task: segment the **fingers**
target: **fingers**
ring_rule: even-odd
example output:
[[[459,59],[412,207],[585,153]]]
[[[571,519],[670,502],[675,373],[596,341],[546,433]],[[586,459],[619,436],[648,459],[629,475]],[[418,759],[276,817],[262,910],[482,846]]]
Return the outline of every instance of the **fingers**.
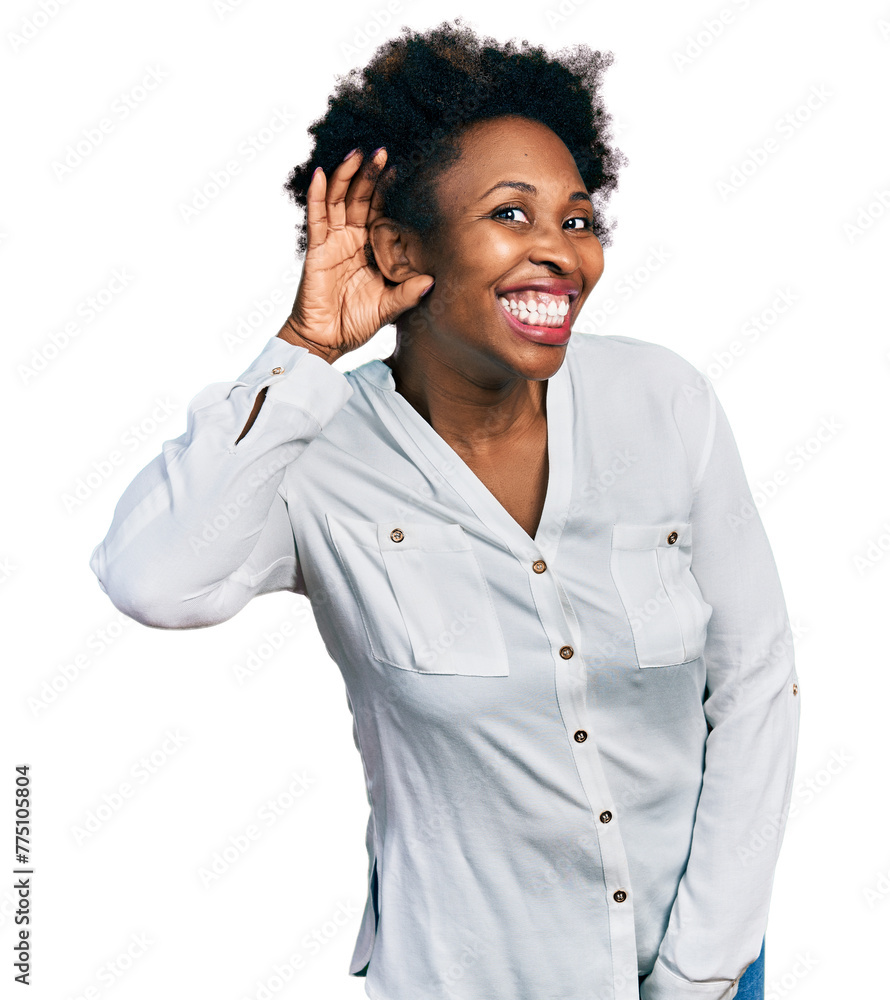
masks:
[[[367,226],[377,218],[383,215],[383,193],[380,187],[375,183],[370,203],[366,224]]]
[[[391,322],[405,311],[418,305],[435,280],[432,275],[417,275],[395,286],[388,287],[382,292],[380,305],[381,325]]]
[[[327,201],[327,218],[329,231],[341,229],[346,225],[346,196],[350,188],[350,184],[362,163],[363,158],[360,150],[354,150],[337,166],[331,175],[328,184]]]
[[[307,190],[307,220],[308,242],[307,246],[310,250],[324,243],[327,234],[326,193],[327,182],[323,171],[319,166],[314,173]]]
[[[385,164],[387,156],[386,150],[382,147],[375,151],[374,155],[362,165],[362,169],[352,179],[346,199],[346,225],[365,228],[369,220],[370,210],[373,195],[378,193],[378,215],[381,201],[376,182]]]
[[[381,147],[361,171],[363,156],[359,150],[352,151],[335,169],[328,180],[321,168],[316,169],[307,190],[307,215],[308,247],[312,248],[323,244],[328,233],[348,226],[365,227],[369,220],[377,217],[382,212],[382,197],[376,186],[376,181],[386,161],[386,151]]]

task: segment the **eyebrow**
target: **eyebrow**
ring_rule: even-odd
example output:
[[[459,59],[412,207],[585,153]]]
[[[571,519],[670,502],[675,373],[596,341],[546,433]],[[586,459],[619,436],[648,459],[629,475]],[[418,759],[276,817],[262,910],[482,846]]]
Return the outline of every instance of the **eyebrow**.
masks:
[[[532,195],[537,195],[538,191],[534,186],[526,182],[507,180],[496,183],[478,199],[481,200],[499,188],[508,187],[517,189]],[[590,194],[585,191],[575,191],[569,197],[569,201],[590,201]]]

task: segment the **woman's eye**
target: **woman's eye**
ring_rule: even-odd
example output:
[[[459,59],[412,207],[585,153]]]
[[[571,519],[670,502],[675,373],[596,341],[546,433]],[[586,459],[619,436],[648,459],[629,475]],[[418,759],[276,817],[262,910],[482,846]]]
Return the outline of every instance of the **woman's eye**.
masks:
[[[497,210],[493,214],[493,218],[504,218],[506,213],[512,213],[512,217],[505,220],[507,221],[522,221],[515,217],[517,213],[527,220],[524,211],[517,206],[507,206]]]
[[[583,229],[592,227],[592,220],[586,216],[580,216],[574,217],[567,222],[569,223],[575,222],[576,225],[569,227],[573,229]]]

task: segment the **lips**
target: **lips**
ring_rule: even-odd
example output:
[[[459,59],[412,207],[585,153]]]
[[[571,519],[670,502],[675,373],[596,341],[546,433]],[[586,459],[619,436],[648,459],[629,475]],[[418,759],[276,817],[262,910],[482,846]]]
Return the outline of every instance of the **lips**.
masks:
[[[525,340],[541,344],[561,346],[567,344],[571,334],[571,313],[567,310],[563,315],[550,318],[546,317],[541,322],[537,318],[537,314],[525,313],[525,321],[499,301],[499,308],[507,323],[514,332]]]
[[[516,293],[528,290],[540,292],[552,295],[561,295],[568,296],[571,301],[578,296],[580,292],[578,285],[572,280],[543,277],[526,280],[498,288],[495,294],[499,296],[506,296],[510,293]]]
[[[495,291],[499,304],[513,330],[525,339],[540,343],[559,345],[567,344],[570,334],[572,301],[579,295],[579,288],[571,281],[549,278],[541,278],[506,286]]]

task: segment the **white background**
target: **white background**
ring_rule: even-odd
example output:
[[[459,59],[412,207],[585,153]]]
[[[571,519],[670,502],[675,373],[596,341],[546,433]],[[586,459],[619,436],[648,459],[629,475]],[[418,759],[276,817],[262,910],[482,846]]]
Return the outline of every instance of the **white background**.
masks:
[[[30,763],[34,794],[34,998],[231,997],[364,997],[363,980],[346,977],[365,893],[367,801],[342,679],[323,649],[303,599],[281,593],[256,600],[231,621],[210,629],[164,632],[123,620],[100,590],[87,562],[128,482],[184,427],[186,402],[209,382],[236,378],[285,320],[295,289],[295,208],[281,190],[289,168],[309,153],[308,125],[323,113],[336,75],[365,63],[383,35],[436,24],[463,11],[443,3],[287,3],[283,0],[114,2],[110,0],[13,0],[2,14],[3,181],[0,207],[5,481],[0,549],[4,643],[0,860],[0,976],[13,997],[12,841],[14,764]],[[890,370],[886,314],[890,189],[886,107],[890,77],[890,6],[887,2],[617,3],[509,4],[509,12],[488,0],[470,5],[472,25],[499,38],[526,37],[555,51],[578,41],[616,53],[605,87],[620,148],[630,157],[609,210],[619,223],[602,278],[576,329],[657,341],[709,373],[731,421],[775,553],[794,627],[803,716],[793,807],[777,873],[767,939],[767,997],[877,997],[890,920],[890,859],[886,813],[888,663],[884,639],[890,538],[886,440]],[[208,885],[199,873],[255,823],[263,836]],[[233,158],[240,171],[189,221],[182,209]],[[348,369],[391,350],[391,327],[337,366]],[[89,299],[108,287],[116,270],[126,279],[89,320]],[[296,954],[304,964],[276,994],[275,970]],[[265,803],[280,796],[287,806],[270,826],[259,820]],[[265,134],[275,137],[250,159],[243,142]],[[87,140],[81,163],[65,168],[68,147]],[[112,127],[92,149],[87,136],[105,117]],[[793,302],[780,317],[768,311],[780,292]],[[238,680],[252,654],[262,668]],[[765,332],[752,339],[750,318],[760,317]],[[268,655],[286,622],[293,633]],[[303,792],[286,798],[296,775]],[[132,796],[114,799],[124,781]]]

